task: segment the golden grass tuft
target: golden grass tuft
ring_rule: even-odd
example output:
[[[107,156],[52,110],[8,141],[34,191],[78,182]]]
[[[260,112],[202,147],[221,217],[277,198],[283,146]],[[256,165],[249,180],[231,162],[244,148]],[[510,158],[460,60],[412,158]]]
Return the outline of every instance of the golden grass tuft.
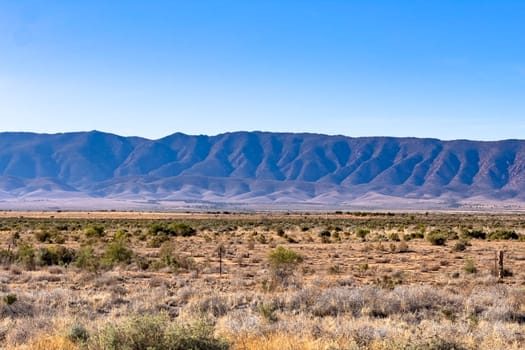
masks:
[[[266,336],[250,336],[238,337],[233,340],[232,350],[321,350],[327,348],[327,344],[323,344],[320,340],[315,340],[310,338],[296,337],[285,334],[274,334]]]
[[[58,335],[48,336],[42,335],[44,336],[37,337],[28,343],[23,345],[8,348],[5,350],[80,350],[80,347],[69,339],[67,337]]]

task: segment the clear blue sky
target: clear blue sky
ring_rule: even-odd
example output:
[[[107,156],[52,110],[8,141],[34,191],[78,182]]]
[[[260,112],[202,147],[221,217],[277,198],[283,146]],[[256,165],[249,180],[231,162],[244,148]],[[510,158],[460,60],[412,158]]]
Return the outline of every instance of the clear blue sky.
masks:
[[[215,134],[234,130],[301,131],[371,137],[376,135],[482,139],[525,138],[525,1],[441,0],[403,1],[257,0],[112,1],[0,0],[0,130],[51,132],[97,130],[156,138],[178,131],[193,134]]]

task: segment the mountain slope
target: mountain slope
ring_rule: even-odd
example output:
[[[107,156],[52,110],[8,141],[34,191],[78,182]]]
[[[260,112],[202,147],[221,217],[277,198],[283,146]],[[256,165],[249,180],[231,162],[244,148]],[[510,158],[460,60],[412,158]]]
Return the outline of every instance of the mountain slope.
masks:
[[[473,198],[525,201],[525,141],[517,140],[486,142],[461,140],[443,141],[432,139],[377,137],[356,138],[310,134],[255,132],[239,132],[208,136],[193,136],[177,133],[158,140],[120,136],[93,131],[61,134],[0,133],[0,198],[53,197],[69,196],[142,200],[180,200],[251,203],[294,202],[345,203],[374,194],[413,199],[447,198],[452,201]]]

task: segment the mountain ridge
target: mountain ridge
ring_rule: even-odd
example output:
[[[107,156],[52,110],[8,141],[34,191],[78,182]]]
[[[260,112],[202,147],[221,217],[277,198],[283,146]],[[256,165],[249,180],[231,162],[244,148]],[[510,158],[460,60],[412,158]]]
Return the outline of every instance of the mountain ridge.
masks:
[[[0,132],[0,200],[40,199],[68,197],[155,201],[159,200],[246,203],[287,203],[306,202],[339,206],[376,195],[411,201],[444,199],[443,206],[460,201],[483,198],[492,201],[508,201],[525,202],[525,140],[514,139],[494,141],[452,140],[443,141],[433,138],[399,137],[354,137],[308,133],[241,131],[212,135],[189,135],[179,132],[157,139],[151,139],[134,136],[128,137],[94,130],[87,132],[44,134],[25,132]]]

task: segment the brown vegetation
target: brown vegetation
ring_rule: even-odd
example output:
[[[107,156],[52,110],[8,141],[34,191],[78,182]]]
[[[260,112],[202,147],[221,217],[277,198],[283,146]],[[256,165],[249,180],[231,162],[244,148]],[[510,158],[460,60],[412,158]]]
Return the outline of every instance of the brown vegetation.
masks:
[[[0,347],[7,349],[300,349],[519,349],[525,347],[525,251],[524,246],[525,218],[521,215],[366,213],[298,214],[231,214],[227,213],[175,214],[101,212],[93,213],[6,213],[0,213]],[[504,251],[505,277],[499,278],[495,259],[498,251]],[[219,252],[223,267],[219,272]]]

